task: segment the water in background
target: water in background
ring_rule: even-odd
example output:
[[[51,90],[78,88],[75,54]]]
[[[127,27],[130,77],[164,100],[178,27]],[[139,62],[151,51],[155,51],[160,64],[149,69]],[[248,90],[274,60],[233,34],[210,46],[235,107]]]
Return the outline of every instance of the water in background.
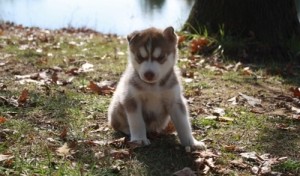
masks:
[[[121,35],[125,35],[135,30],[141,29],[152,26],[163,28],[171,25],[178,29],[180,29],[188,17],[193,4],[195,0],[84,0],[0,0],[0,20],[13,22],[17,24],[21,24],[25,26],[33,27],[39,27],[49,29],[57,29],[65,27],[75,27],[77,28],[84,27],[93,29],[103,33],[112,33]]]

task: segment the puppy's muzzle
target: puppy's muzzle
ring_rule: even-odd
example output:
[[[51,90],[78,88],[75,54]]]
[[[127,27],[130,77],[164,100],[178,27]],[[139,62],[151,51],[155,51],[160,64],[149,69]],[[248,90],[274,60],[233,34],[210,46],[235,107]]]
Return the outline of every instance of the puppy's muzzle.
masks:
[[[143,76],[144,76],[145,80],[148,82],[153,82],[155,77],[155,75],[152,71],[149,71],[145,72]]]

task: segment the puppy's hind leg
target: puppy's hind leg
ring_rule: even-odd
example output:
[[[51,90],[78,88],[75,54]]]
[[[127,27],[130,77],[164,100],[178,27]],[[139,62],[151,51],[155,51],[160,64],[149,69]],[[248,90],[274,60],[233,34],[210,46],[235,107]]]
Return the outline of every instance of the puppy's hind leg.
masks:
[[[130,135],[129,127],[128,124],[124,107],[118,102],[112,102],[112,103],[109,108],[108,115],[108,122],[109,124],[114,130],[119,131],[127,135]]]
[[[175,101],[171,107],[170,112],[171,118],[174,124],[179,137],[180,141],[183,146],[188,146],[195,147],[201,149],[206,149],[206,147],[204,143],[196,140],[192,135],[191,125],[190,124],[188,114],[188,110],[184,97],[181,97],[181,98]]]

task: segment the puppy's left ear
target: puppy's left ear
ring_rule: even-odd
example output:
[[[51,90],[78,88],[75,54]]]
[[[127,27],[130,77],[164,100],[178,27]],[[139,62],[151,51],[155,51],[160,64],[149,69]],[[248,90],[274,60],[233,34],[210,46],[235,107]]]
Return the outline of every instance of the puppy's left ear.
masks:
[[[130,45],[135,39],[136,39],[139,34],[139,32],[137,31],[132,32],[131,34],[127,35],[127,40]]]
[[[177,43],[177,34],[176,36],[175,31],[173,27],[171,26],[169,27],[167,27],[163,32],[164,36],[171,42]]]

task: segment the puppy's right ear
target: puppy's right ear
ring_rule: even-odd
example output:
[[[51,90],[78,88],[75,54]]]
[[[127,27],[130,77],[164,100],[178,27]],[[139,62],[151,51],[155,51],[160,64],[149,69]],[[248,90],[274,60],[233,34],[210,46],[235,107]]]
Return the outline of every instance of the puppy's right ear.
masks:
[[[129,44],[130,44],[136,39],[139,34],[139,32],[137,31],[132,32],[131,34],[127,35],[127,39]]]

